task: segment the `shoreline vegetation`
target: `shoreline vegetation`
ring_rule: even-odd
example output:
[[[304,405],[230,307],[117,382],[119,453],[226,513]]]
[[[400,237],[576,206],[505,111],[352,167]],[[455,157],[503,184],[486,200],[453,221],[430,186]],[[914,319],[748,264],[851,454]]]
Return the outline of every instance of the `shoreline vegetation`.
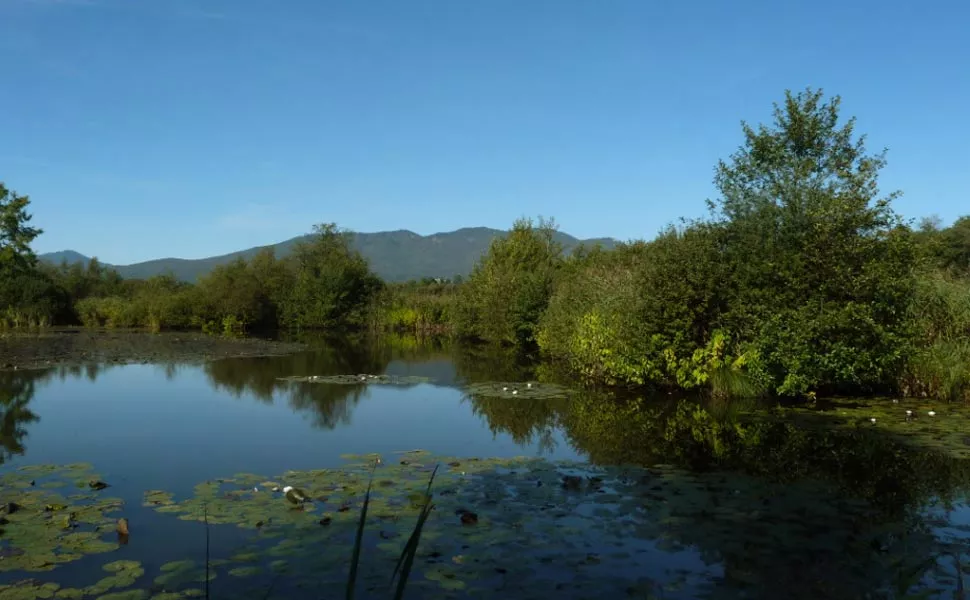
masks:
[[[592,385],[709,392],[716,397],[785,396],[813,400],[816,394],[892,394],[949,401],[970,400],[970,216],[946,228],[929,218],[913,226],[891,209],[898,192],[881,195],[876,184],[886,153],[869,154],[851,119],[840,123],[838,97],[826,99],[820,89],[786,93],[770,125],[744,126],[739,150],[716,166],[715,183],[721,197],[709,203],[709,216],[665,227],[654,239],[626,242],[611,250],[581,247],[566,255],[553,238],[554,221],[519,219],[506,238],[496,239],[468,276],[393,284],[382,282],[335,224],[317,225],[314,237],[283,258],[268,251],[218,267],[192,285],[164,276],[128,281],[99,263],[52,266],[40,263],[29,246],[41,230],[29,226],[28,199],[0,186],[0,326],[13,330],[69,325],[98,329],[192,330],[232,337],[265,330],[407,332],[503,345],[553,361]]]

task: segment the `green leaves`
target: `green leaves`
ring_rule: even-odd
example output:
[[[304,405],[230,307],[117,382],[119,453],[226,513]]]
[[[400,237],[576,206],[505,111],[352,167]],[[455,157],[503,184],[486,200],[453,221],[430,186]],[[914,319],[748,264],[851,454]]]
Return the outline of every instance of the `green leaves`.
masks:
[[[520,346],[526,346],[534,343],[539,320],[549,301],[556,275],[562,264],[562,247],[554,238],[555,222],[542,220],[534,227],[531,220],[520,219],[516,222],[507,237],[494,239],[488,252],[477,264],[460,292],[455,314],[455,330],[461,336]]]

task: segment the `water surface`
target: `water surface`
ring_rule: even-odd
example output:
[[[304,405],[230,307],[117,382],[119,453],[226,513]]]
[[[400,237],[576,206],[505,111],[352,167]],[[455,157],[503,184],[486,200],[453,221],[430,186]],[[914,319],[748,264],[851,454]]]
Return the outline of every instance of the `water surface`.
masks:
[[[570,547],[573,551],[543,557],[541,548],[523,546],[499,520],[481,535],[513,544],[537,563],[528,570],[537,583],[493,589],[495,597],[541,597],[551,585],[562,598],[598,597],[607,590],[632,597],[776,597],[783,589],[792,597],[901,597],[906,576],[942,597],[958,587],[943,538],[962,537],[969,518],[963,501],[967,472],[961,461],[914,449],[889,460],[903,446],[887,445],[865,431],[829,450],[838,460],[803,454],[782,457],[806,477],[780,483],[767,465],[777,458],[737,456],[727,470],[706,464],[688,444],[664,442],[672,429],[647,429],[634,414],[606,408],[618,400],[588,390],[569,400],[520,401],[467,396],[469,383],[542,378],[542,371],[504,354],[472,354],[441,346],[384,342],[363,344],[318,344],[313,350],[285,357],[225,359],[200,366],[164,365],[93,366],[2,373],[4,473],[26,465],[89,462],[111,486],[106,492],[123,500],[132,526],[131,543],[110,554],[108,560],[137,560],[145,567],[147,587],[165,562],[200,556],[203,538],[197,523],[167,516],[141,504],[145,490],[163,490],[190,499],[200,483],[247,472],[273,477],[286,472],[343,467],[346,454],[376,453],[395,461],[396,452],[422,448],[439,457],[510,459],[520,457],[601,465],[675,463],[680,471],[621,472],[626,491],[591,490],[585,500],[567,489],[539,497],[559,485],[564,472],[538,469],[528,482],[497,467],[484,475],[514,494],[496,503],[497,514],[517,509],[528,517],[509,524],[536,535]],[[285,382],[280,377],[358,373],[424,377],[429,383],[385,386]],[[41,579],[84,587],[107,559],[98,554],[61,566]],[[246,532],[227,524],[211,527],[211,556],[229,556],[250,542]],[[463,588],[426,589],[418,584],[414,597],[463,597]],[[236,595],[247,590],[219,577],[222,594]],[[23,573],[0,571],[0,584],[23,579]],[[551,499],[560,503],[556,517],[544,517]],[[430,560],[429,580],[442,576],[437,561]],[[872,473],[880,464],[897,465],[893,474]],[[801,595],[785,582],[802,581],[807,593]],[[818,453],[821,441],[805,442]],[[288,595],[302,593],[282,585]]]

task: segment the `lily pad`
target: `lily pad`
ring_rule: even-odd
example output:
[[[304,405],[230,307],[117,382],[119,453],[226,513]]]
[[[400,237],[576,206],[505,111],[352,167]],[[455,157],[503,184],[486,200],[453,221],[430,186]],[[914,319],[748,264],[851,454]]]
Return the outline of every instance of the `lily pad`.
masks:
[[[348,375],[331,375],[295,376],[278,378],[281,380],[298,383],[321,383],[345,385],[396,385],[407,386],[434,382],[432,378],[416,376],[411,376],[360,374]]]
[[[58,492],[56,488],[71,489],[73,480],[80,474],[95,476],[87,471],[89,465],[77,464],[64,467],[52,465],[38,465],[0,475],[0,488],[14,493],[8,495],[9,500],[3,509],[3,558],[0,562],[0,571],[47,571],[87,555],[112,551],[118,547],[116,541],[108,542],[104,537],[114,519],[108,515],[122,507],[122,500],[102,497],[94,491],[72,493],[68,498]],[[35,478],[45,484],[40,486],[28,485]]]
[[[481,382],[470,385],[464,390],[469,397],[486,398],[520,399],[539,400],[564,399],[575,393],[571,389],[558,384],[527,381],[528,382]]]

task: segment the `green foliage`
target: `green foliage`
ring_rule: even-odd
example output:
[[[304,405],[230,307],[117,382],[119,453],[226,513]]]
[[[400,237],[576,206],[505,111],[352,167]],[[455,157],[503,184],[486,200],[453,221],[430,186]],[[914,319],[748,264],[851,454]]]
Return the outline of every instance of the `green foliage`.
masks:
[[[49,280],[36,271],[37,259],[29,244],[43,231],[28,225],[32,217],[27,211],[30,201],[27,196],[21,196],[0,184],[0,327],[14,327],[43,326],[51,324],[61,307],[58,302],[61,298],[51,293]]]
[[[311,242],[299,244],[292,255],[286,259],[288,266],[292,273],[292,284],[281,299],[280,325],[291,328],[313,328],[328,329],[350,325],[364,325],[367,310],[383,283],[370,271],[367,261],[357,251],[352,249],[350,234],[338,231],[333,224],[315,226],[315,235]]]
[[[42,230],[28,225],[32,217],[27,211],[30,201],[27,196],[21,196],[9,190],[0,182],[0,281],[6,281],[10,278],[27,273],[35,268],[37,259],[30,245],[35,238],[42,233]]]
[[[451,282],[431,279],[399,284],[387,284],[371,306],[369,318],[372,330],[387,331],[429,333],[441,332],[450,328],[453,311],[457,296],[458,285]]]
[[[593,250],[576,253],[565,262],[546,311],[540,321],[537,341],[541,350],[548,355],[563,358],[583,377],[612,384],[623,383],[643,384],[659,377],[659,372],[645,352],[645,342],[638,313],[641,301],[638,267],[646,258],[646,245],[639,243],[631,245],[621,245],[614,251]]]
[[[554,240],[555,225],[553,221],[540,220],[536,227],[530,219],[519,219],[506,238],[493,240],[488,252],[475,267],[462,289],[455,313],[455,329],[458,336],[521,346],[534,343],[539,320],[549,301],[557,273],[562,264],[562,246]]]
[[[907,362],[900,379],[901,390],[907,395],[938,398],[948,400],[970,400],[970,318],[970,280],[956,277],[946,272],[930,271],[921,275],[918,281],[916,300],[911,304],[909,316],[916,336],[914,349]]]
[[[891,383],[904,358],[906,335],[904,314],[914,294],[912,270],[916,260],[911,241],[889,204],[896,194],[877,200],[877,176],[885,161],[883,154],[867,155],[863,137],[854,137],[854,119],[839,127],[839,97],[824,103],[821,91],[808,91],[795,95],[787,92],[784,106],[776,106],[774,128],[744,126],[745,143],[728,164],[720,162],[715,181],[723,197],[713,206],[724,234],[723,258],[733,274],[723,324],[758,346],[779,394],[798,394],[823,385],[844,385],[861,388]]]
[[[924,256],[932,267],[946,271],[952,274],[964,277],[970,276],[970,216],[964,216],[957,219],[950,227],[942,228],[938,218],[929,218],[922,221],[914,236],[920,247]]]

